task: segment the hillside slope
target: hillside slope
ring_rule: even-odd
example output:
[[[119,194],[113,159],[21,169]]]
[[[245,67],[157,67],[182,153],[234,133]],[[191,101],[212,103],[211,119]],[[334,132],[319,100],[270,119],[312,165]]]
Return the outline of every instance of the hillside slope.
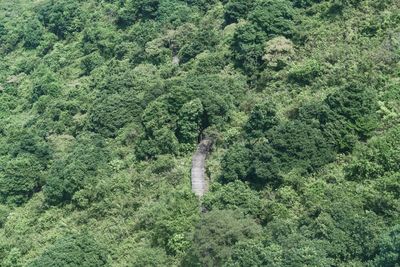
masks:
[[[0,8],[0,266],[94,266],[396,266],[400,260],[400,4],[397,0],[131,0],[109,0],[1,0]],[[206,173],[210,180],[209,191],[201,200],[205,213],[199,212],[199,200],[191,190],[191,160],[199,142],[205,135],[214,141],[213,150],[207,159]]]

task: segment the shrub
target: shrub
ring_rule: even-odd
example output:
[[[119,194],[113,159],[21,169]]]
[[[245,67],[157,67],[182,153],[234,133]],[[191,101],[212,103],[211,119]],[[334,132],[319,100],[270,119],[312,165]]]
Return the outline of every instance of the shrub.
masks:
[[[19,156],[16,158],[8,161],[0,171],[0,201],[3,203],[21,205],[31,198],[34,192],[38,191],[43,178],[43,168],[38,160],[32,156]]]
[[[62,39],[67,37],[68,35],[81,30],[82,26],[82,16],[83,12],[81,12],[79,4],[77,1],[69,0],[62,0],[60,1],[50,0],[46,2],[46,3],[39,7],[38,14],[39,19],[49,31],[53,33]]]
[[[57,205],[71,202],[75,193],[81,189],[86,185],[90,183],[96,183],[95,177],[101,174],[100,170],[104,171],[108,169],[106,164],[109,160],[109,152],[105,147],[104,141],[101,137],[94,135],[90,136],[82,136],[78,137],[77,142],[70,153],[63,158],[57,159],[52,165],[49,171],[49,177],[44,188],[45,201],[51,205]]]
[[[110,266],[108,262],[106,250],[101,246],[88,234],[69,234],[56,240],[56,242],[41,255],[27,265],[30,267],[40,267],[44,266],[63,267],[78,267],[82,266],[89,267],[103,267]]]
[[[252,158],[251,155],[251,150],[242,145],[234,145],[226,152],[221,162],[222,172],[222,181],[227,182],[235,181],[239,179],[244,180],[248,177],[249,170]]]
[[[254,9],[250,12],[248,17],[251,22],[255,24],[266,33],[269,37],[282,36],[289,37],[293,36],[294,32],[294,24],[293,20],[295,15],[295,11],[292,6],[291,2],[286,0],[262,0],[256,2]]]
[[[185,143],[194,144],[198,141],[199,137],[202,127],[203,116],[204,112],[202,104],[198,98],[194,100],[184,104],[180,110],[178,115],[177,128],[177,136],[180,142]]]
[[[244,128],[247,138],[258,138],[264,136],[266,132],[275,126],[279,124],[279,120],[276,115],[275,105],[270,101],[265,101],[261,103],[256,105],[251,112],[248,120]]]
[[[257,238],[261,233],[261,227],[251,219],[243,216],[239,212],[227,210],[216,210],[205,214],[195,232],[193,240],[193,244],[190,255],[192,255],[191,264],[197,263],[202,266],[220,266],[230,258],[232,254],[234,245],[241,241]]]
[[[238,22],[239,20],[247,17],[248,13],[254,5],[254,1],[238,0],[229,0],[227,4],[224,7],[225,11],[224,14],[225,22],[228,24]]]

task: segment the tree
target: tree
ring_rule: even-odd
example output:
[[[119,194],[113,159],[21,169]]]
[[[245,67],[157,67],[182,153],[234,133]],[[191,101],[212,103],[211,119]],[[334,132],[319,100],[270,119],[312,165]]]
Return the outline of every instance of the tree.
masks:
[[[259,29],[255,24],[249,23],[239,24],[234,34],[232,41],[231,47],[236,65],[243,69],[246,74],[251,75],[255,74],[259,70],[262,65],[262,57],[263,53],[264,43],[267,39],[266,34]]]
[[[204,112],[202,104],[199,98],[191,101],[184,104],[180,110],[178,115],[177,128],[177,136],[179,141],[183,143],[195,144],[198,141],[200,133],[202,129],[203,114]]]
[[[24,26],[23,33],[23,38],[24,46],[29,49],[33,49],[39,46],[39,45],[42,40],[44,33],[43,27],[38,20],[28,21]]]
[[[299,63],[292,65],[289,71],[288,77],[290,81],[294,82],[300,85],[310,85],[316,78],[320,76],[322,71],[319,62],[318,62],[314,60],[307,60],[307,61]]]
[[[330,115],[332,121],[336,115],[343,118],[352,124],[353,128],[362,140],[364,140],[369,137],[371,133],[378,125],[378,117],[377,112],[378,108],[376,91],[374,89],[362,84],[350,83],[341,88],[337,92],[330,95],[326,98],[325,102],[332,112]]]
[[[399,164],[398,166],[400,151],[399,152],[400,128],[395,128],[387,132],[387,134],[381,137],[376,137],[370,140],[366,147],[360,147],[355,151],[353,160],[346,169],[346,175],[347,179],[357,181],[377,179],[387,174],[396,173],[400,171]]]
[[[46,161],[51,158],[51,149],[46,141],[36,131],[25,128],[22,129],[16,129],[9,133],[7,140],[8,144],[9,144],[6,148],[7,152],[11,157],[15,158],[19,156],[32,155],[41,160],[45,166]]]
[[[252,160],[252,156],[251,150],[242,145],[237,144],[229,148],[229,149],[225,154],[221,162],[222,172],[222,181],[227,182],[231,182],[239,179],[243,180],[247,179],[249,174],[249,170]]]
[[[101,137],[94,135],[85,135],[78,137],[77,142],[70,153],[63,158],[57,159],[52,165],[49,171],[49,176],[44,187],[44,194],[46,202],[51,205],[56,205],[68,203],[72,201],[75,193],[89,183],[93,183],[96,181],[95,177],[99,178],[100,170],[106,170],[108,159],[109,161],[109,152],[105,147],[104,141]]]
[[[44,25],[50,31],[62,39],[66,38],[68,35],[81,30],[82,26],[82,14],[83,14],[80,10],[80,6],[77,1],[69,0],[63,0],[59,1],[51,0],[46,2],[46,3],[39,7],[38,14],[38,18]]]
[[[277,245],[265,246],[262,241],[256,240],[245,240],[239,242],[233,246],[232,251],[233,249],[231,259],[223,266],[230,267],[239,266],[243,267],[248,266],[282,266],[282,249]]]
[[[252,190],[249,185],[241,181],[236,181],[232,182],[225,185],[216,184],[211,188],[211,192],[204,196],[203,203],[204,206],[208,211],[217,209],[222,210],[226,209],[239,210],[243,212],[247,215],[248,214],[255,216],[259,214],[261,207],[261,201],[260,197],[257,192]]]
[[[277,118],[275,105],[270,101],[265,101],[256,105],[251,112],[248,121],[244,127],[248,139],[255,139],[264,136],[266,132],[275,126],[279,124],[279,119]]]
[[[400,260],[400,225],[398,224],[391,228],[388,232],[382,235],[381,239],[379,243],[379,251],[374,260],[373,263],[376,266],[383,266],[381,267],[389,266],[393,266],[398,267]]]
[[[282,36],[278,36],[270,40],[266,43],[264,52],[263,59],[266,62],[267,66],[276,70],[280,70],[289,64],[295,54],[294,45],[292,41]]]
[[[154,133],[164,128],[175,128],[175,123],[172,116],[169,112],[169,106],[162,99],[151,102],[143,112],[141,118],[143,124],[146,131],[149,136],[154,136]]]
[[[0,171],[0,201],[3,203],[20,205],[29,200],[33,193],[39,190],[43,179],[43,167],[37,159],[33,156],[22,156],[22,155],[8,161]]]
[[[272,129],[267,133],[266,138],[255,144],[252,152],[253,158],[251,169],[251,174],[248,179],[257,184],[269,184],[277,186],[281,183],[282,174],[295,169],[304,172],[313,172],[324,165],[334,160],[335,156],[335,152],[331,146],[324,137],[319,129],[310,126],[299,121],[294,120],[277,126]]]
[[[193,239],[193,245],[191,249],[191,263],[197,263],[203,266],[220,266],[231,258],[233,246],[238,243],[238,242],[257,238],[261,233],[261,227],[255,223],[252,219],[245,217],[238,212],[227,210],[215,210],[208,213],[206,213],[197,227]]]
[[[190,246],[191,242],[190,238],[195,226],[199,222],[198,203],[196,197],[189,192],[178,191],[174,191],[162,197],[161,201],[152,204],[140,217],[140,227],[147,230],[151,237],[152,244],[164,248],[169,255],[177,255],[186,253]]]
[[[179,144],[178,140],[175,135],[173,131],[166,127],[164,127],[158,130],[157,130],[150,135],[145,133],[137,140],[135,148],[135,154],[138,159],[142,160],[154,158],[158,155],[165,155],[169,154],[174,155],[178,152]]]
[[[270,37],[282,36],[289,37],[293,36],[294,32],[294,24],[293,20],[295,15],[295,11],[292,6],[292,2],[285,0],[259,0],[256,4],[253,10],[250,12],[248,17],[250,21],[256,25],[266,33]]]
[[[61,89],[60,82],[59,84],[59,79],[56,74],[47,67],[42,66],[36,71],[35,75],[35,79],[33,81],[32,91],[31,95],[31,99],[30,99],[32,103],[36,102],[41,96],[54,96],[58,94]]]
[[[192,41],[183,45],[178,54],[179,58],[183,64],[194,58],[199,54],[204,51],[208,49],[212,49],[218,42],[218,36],[215,30],[211,28],[211,24],[209,29],[208,27],[207,30],[203,30],[197,29],[193,34]]]
[[[322,2],[324,0],[295,0],[294,2],[294,6],[297,7],[301,7],[303,8],[311,6],[314,4]]]
[[[240,0],[229,0],[225,5],[224,7],[225,11],[224,16],[226,24],[236,23],[240,20],[238,19],[242,19],[246,18],[249,12],[252,8],[254,6],[254,2],[252,1]]]
[[[119,11],[118,16],[117,22],[119,26],[124,27],[128,26],[134,23],[134,21],[141,19],[145,20],[148,19],[153,19],[157,17],[159,5],[160,5],[160,0],[127,0]]]
[[[52,266],[57,267],[77,267],[81,266],[94,267],[103,267],[110,266],[107,257],[107,253],[103,246],[99,245],[89,234],[78,233],[80,234],[69,234],[63,237],[57,239],[53,245],[47,249],[44,253],[27,265],[31,267]]]
[[[116,137],[119,130],[129,123],[134,121],[141,110],[140,104],[139,100],[132,96],[129,97],[125,95],[116,93],[110,94],[103,93],[96,100],[92,110],[90,111],[89,116],[90,126],[95,132],[100,133],[107,137]]]

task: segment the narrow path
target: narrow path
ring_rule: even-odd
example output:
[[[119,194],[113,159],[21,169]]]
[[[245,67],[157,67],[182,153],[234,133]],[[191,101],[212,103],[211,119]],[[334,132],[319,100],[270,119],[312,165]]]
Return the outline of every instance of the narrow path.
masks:
[[[196,152],[193,156],[192,161],[191,178],[192,186],[192,190],[197,197],[202,197],[208,188],[208,184],[206,180],[205,169],[205,161],[211,147],[212,143],[210,139],[203,139],[200,143]]]

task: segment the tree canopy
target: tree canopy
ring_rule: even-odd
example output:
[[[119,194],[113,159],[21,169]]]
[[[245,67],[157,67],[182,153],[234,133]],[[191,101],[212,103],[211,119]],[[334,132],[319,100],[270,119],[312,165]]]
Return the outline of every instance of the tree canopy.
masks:
[[[10,267],[69,266],[230,266],[340,266],[399,266],[400,179],[400,9],[398,0],[118,0],[42,0],[38,1],[1,0],[0,9],[0,266]],[[208,192],[199,200],[191,190],[191,163],[199,145],[204,139],[212,141],[204,169]]]

